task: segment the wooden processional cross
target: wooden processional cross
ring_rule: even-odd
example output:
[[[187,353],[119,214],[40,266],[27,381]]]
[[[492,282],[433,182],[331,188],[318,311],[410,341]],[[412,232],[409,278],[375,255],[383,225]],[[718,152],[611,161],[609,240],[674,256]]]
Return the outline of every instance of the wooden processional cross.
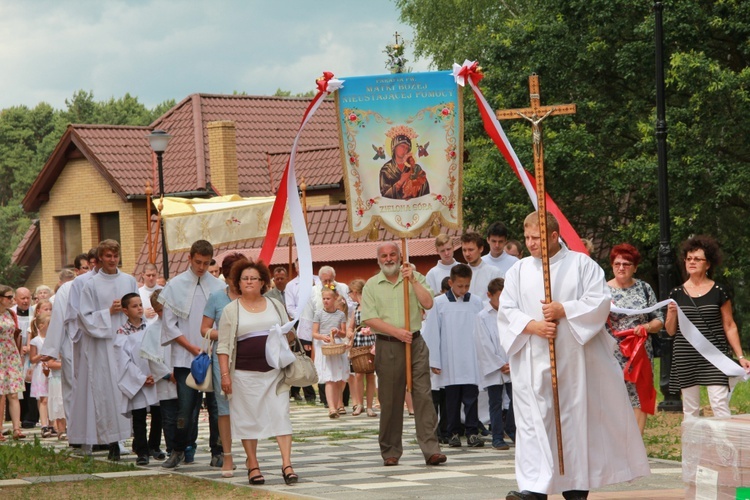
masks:
[[[533,145],[533,152],[541,243],[541,256],[543,272],[545,303],[552,303],[549,256],[549,245],[547,228],[546,191],[544,178],[542,121],[550,116],[576,114],[576,105],[572,104],[549,106],[541,106],[540,101],[539,75],[533,74],[529,78],[531,108],[501,110],[496,112],[496,116],[499,120],[516,119],[522,118],[532,123]],[[564,476],[564,465],[556,362],[555,347],[554,339],[549,339],[550,365],[553,394],[559,467],[560,474]]]

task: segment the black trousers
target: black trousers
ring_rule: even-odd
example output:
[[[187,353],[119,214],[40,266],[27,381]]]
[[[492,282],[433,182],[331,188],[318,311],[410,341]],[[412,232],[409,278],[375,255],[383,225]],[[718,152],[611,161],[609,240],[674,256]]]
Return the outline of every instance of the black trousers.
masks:
[[[437,390],[432,390],[432,398],[434,407],[439,419],[438,422],[438,438],[448,438],[451,436],[448,432],[447,422],[446,401],[445,389],[441,389]]]
[[[133,448],[137,456],[141,456],[148,455],[149,449],[149,445],[147,439],[147,408],[132,410],[133,444]]]
[[[29,428],[33,427],[39,422],[39,415],[38,406],[36,398],[30,397],[31,383],[25,383],[25,388],[23,392],[23,399],[19,401],[21,409],[21,416],[20,416],[22,424],[27,424],[22,427]]]
[[[160,406],[150,406],[151,419],[151,423],[148,440],[148,450],[156,450],[160,449],[162,430],[162,423],[161,410]]]
[[[466,436],[477,435],[479,422],[478,415],[478,385],[463,384],[461,385],[450,385],[445,387],[447,423],[449,433],[454,434],[460,434],[461,428],[460,410],[463,404],[465,418],[464,423]]]

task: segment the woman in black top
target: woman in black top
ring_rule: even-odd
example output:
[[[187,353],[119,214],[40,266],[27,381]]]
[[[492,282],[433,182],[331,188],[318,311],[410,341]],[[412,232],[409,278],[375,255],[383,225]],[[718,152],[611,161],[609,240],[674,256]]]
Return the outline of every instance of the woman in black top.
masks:
[[[720,250],[715,240],[707,236],[696,236],[685,241],[682,246],[682,257],[688,278],[683,285],[672,290],[670,297],[676,301],[680,308],[701,334],[722,352],[730,355],[734,353],[745,370],[750,369],[750,361],[744,358],[737,327],[733,318],[731,301],[724,288],[711,279],[714,270],[720,262]],[[671,389],[681,389],[684,415],[695,417],[699,416],[700,404],[699,385],[707,386],[709,399],[714,415],[718,417],[730,417],[728,377],[701,355],[683,336],[677,321],[677,306],[670,302],[664,327],[670,335],[675,335],[670,381]]]

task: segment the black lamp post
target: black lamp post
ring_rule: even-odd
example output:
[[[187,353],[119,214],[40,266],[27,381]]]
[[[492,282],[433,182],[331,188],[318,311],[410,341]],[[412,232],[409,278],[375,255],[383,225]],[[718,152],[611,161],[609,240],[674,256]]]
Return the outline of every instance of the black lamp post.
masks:
[[[654,0],[655,24],[656,104],[657,111],[655,133],[657,148],[658,170],[658,190],[660,241],[658,255],[658,279],[660,300],[666,300],[673,285],[672,279],[673,273],[673,255],[671,247],[668,189],[667,154],[667,124],[665,116],[665,90],[663,40],[663,2]],[[669,377],[672,361],[672,352],[673,338],[662,329],[660,336],[662,346],[659,383],[664,399],[658,406],[658,410],[678,412],[682,410],[682,404],[679,392],[671,392],[669,388]]]
[[[154,130],[152,133],[146,136],[152,149],[157,154],[157,161],[159,181],[159,189],[161,200],[159,209],[160,213],[163,207],[164,190],[163,169],[162,159],[164,151],[166,150],[168,143],[172,136],[162,130]],[[162,245],[163,273],[165,280],[169,279],[169,267],[168,254],[166,246],[165,230],[163,217],[160,217],[161,224],[160,225]]]

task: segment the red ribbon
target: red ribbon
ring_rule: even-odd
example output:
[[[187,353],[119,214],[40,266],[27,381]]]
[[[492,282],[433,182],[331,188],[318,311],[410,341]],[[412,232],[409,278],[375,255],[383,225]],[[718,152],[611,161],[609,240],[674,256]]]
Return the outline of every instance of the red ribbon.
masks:
[[[277,189],[276,196],[269,221],[267,231],[259,257],[258,261],[262,261],[269,266],[278,241],[283,221],[284,212],[287,204],[290,189],[288,185],[288,179],[290,163],[292,156],[290,153],[290,157],[287,161],[281,180]],[[311,100],[302,118],[298,133],[305,123],[307,118],[315,104],[328,93],[327,90],[328,82],[334,77],[333,73],[325,71],[322,76],[316,80],[316,85],[318,92],[315,97]]]
[[[644,413],[653,415],[655,411],[656,393],[653,382],[653,376],[651,364],[645,349],[644,344],[648,339],[648,335],[639,336],[635,334],[635,328],[621,331],[613,331],[614,336],[620,338],[619,347],[621,352],[628,360],[623,370],[625,380],[635,384],[637,393],[640,401],[641,409]]]
[[[479,67],[478,62],[474,61],[471,66],[463,66],[458,75],[463,77],[468,80],[470,79],[475,85],[479,83],[484,76]]]

